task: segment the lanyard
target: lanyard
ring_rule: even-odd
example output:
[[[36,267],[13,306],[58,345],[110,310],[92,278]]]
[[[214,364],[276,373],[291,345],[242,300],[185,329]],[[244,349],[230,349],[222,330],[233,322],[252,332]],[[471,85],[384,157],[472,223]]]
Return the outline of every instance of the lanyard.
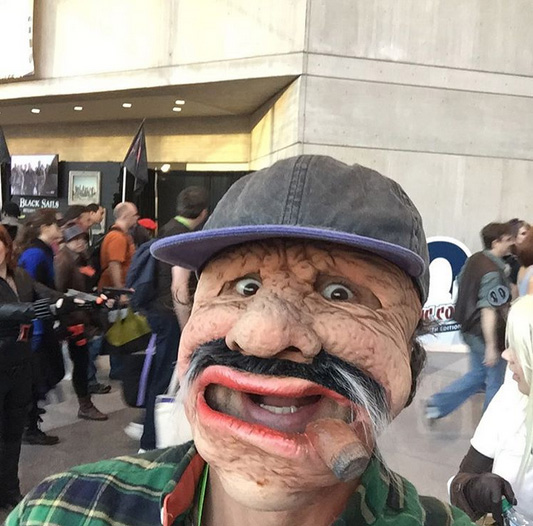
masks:
[[[200,486],[200,492],[198,502],[198,519],[197,526],[201,526],[205,496],[207,483],[209,470],[209,466],[207,463],[203,471],[202,478]]]

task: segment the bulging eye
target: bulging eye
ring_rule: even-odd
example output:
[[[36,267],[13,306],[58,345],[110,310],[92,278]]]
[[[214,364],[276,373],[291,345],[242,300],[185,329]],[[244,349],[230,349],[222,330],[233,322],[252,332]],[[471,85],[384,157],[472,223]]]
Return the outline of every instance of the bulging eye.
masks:
[[[354,297],[354,293],[350,289],[344,285],[337,283],[333,283],[328,285],[323,289],[321,293],[324,298],[328,300],[335,301],[349,301]]]
[[[237,281],[235,285],[235,289],[240,295],[245,296],[251,296],[255,295],[261,286],[261,281],[255,278],[247,277],[248,278],[243,278]]]

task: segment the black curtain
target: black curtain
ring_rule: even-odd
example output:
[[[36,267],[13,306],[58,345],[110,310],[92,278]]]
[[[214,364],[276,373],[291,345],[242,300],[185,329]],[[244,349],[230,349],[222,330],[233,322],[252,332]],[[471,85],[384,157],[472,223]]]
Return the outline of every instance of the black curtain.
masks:
[[[233,183],[245,175],[250,172],[246,171],[238,172],[205,172],[183,171],[170,171],[166,173],[158,172],[158,193],[159,197],[158,216],[158,222],[161,227],[163,225],[176,215],[176,207],[177,197],[180,192],[187,187],[192,185],[205,187],[209,194],[209,212],[211,213],[218,202]]]

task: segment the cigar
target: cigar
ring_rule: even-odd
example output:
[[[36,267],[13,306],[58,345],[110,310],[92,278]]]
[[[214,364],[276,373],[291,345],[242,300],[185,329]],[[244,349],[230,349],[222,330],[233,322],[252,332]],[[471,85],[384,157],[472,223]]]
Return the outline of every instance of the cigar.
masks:
[[[344,421],[337,419],[321,419],[311,422],[306,428],[305,433],[320,457],[332,471],[339,480],[346,482],[359,478],[365,470],[371,458],[371,454],[358,437],[354,428]]]

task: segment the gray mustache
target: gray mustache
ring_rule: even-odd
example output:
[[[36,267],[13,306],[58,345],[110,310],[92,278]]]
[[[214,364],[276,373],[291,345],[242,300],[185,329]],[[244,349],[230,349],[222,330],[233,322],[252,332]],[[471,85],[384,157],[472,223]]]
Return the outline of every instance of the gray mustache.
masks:
[[[218,339],[199,346],[192,356],[187,373],[187,377],[189,384],[207,367],[217,365],[229,367],[241,371],[259,375],[282,377],[291,377],[306,380],[322,386],[365,408],[370,416],[375,432],[380,432],[390,420],[390,411],[384,387],[374,379],[355,366],[344,361],[328,353],[322,349],[314,358],[311,364],[301,363],[273,358],[261,358],[254,356],[246,355],[228,348],[224,339]]]

